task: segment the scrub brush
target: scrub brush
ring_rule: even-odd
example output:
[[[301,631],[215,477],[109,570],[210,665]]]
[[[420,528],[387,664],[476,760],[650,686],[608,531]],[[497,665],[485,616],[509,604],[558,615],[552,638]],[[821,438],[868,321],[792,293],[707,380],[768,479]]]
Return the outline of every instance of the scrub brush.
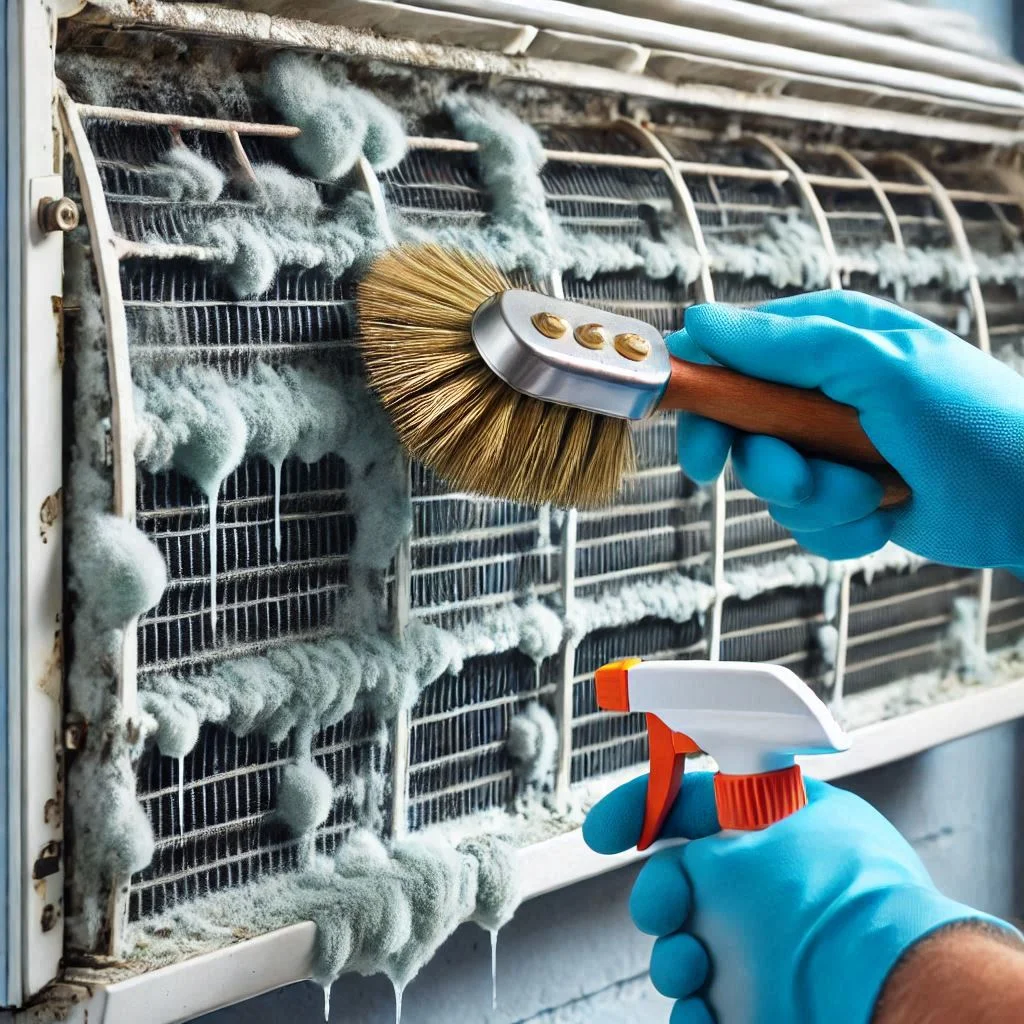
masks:
[[[668,409],[693,412],[743,431],[774,436],[808,454],[867,468],[885,485],[883,508],[901,502],[910,492],[861,429],[855,408],[831,401],[824,393],[765,382],[721,367],[690,363],[671,357],[660,332],[645,322],[521,288],[486,260],[427,243],[389,249],[377,257],[358,288],[360,343],[368,376],[407,451],[435,471],[450,487],[527,504],[551,503],[563,507],[597,507],[611,502],[635,462],[630,423]]]

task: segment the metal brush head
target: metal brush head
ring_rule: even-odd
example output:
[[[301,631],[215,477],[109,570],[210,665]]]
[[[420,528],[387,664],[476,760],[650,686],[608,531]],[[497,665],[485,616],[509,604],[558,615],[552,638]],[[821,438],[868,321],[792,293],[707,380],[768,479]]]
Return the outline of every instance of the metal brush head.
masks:
[[[492,296],[479,307],[472,320],[472,335],[478,351],[491,370],[517,391],[542,400],[618,418],[641,419],[653,412],[669,381],[671,360],[659,331],[642,321],[520,289],[511,289]]]
[[[360,344],[369,378],[407,451],[432,469],[453,488],[529,504],[549,503],[565,507],[594,507],[609,503],[636,462],[628,417],[649,412],[667,380],[667,355],[658,332],[636,321],[515,289],[511,281],[486,261],[432,244],[392,249],[378,256],[358,288]],[[576,406],[575,396],[584,393],[602,410],[615,409],[610,416]],[[603,353],[603,358],[585,358],[588,353]]]

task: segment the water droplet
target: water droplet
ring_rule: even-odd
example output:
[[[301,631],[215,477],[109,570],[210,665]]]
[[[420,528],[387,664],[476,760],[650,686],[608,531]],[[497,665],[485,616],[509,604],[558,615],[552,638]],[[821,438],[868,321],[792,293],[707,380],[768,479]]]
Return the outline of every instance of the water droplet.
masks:
[[[395,1024],[401,1024],[402,1010],[402,1003],[404,986],[392,980],[395,996]]]
[[[490,937],[491,959],[492,1006],[492,1010],[497,1009],[496,966],[497,968],[497,949],[498,929],[489,930]]]
[[[274,479],[274,554],[276,559],[280,556],[281,534],[280,501],[281,497],[281,478],[282,462],[277,462],[271,466]]]
[[[328,982],[323,984],[324,1006],[324,1021],[329,1023],[330,1015],[331,995],[332,983]]]
[[[177,774],[177,794],[178,824],[180,832],[183,835],[185,830],[184,815],[184,756],[178,757]]]
[[[208,495],[209,513],[210,596],[210,616],[211,639],[216,641],[217,623],[217,585],[218,541],[217,514],[218,495],[216,491]]]

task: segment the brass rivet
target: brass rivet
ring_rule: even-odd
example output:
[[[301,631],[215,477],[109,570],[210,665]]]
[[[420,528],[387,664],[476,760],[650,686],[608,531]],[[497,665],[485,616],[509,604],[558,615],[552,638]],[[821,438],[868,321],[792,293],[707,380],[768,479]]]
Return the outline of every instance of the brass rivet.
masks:
[[[541,312],[531,316],[531,323],[538,332],[550,339],[560,339],[569,331],[569,324],[563,317],[547,312]]]
[[[596,323],[588,323],[577,327],[574,332],[575,339],[581,346],[595,350],[603,348],[609,340],[609,335],[605,328]]]
[[[625,358],[634,361],[640,361],[646,358],[651,352],[650,341],[636,333],[624,333],[616,336],[614,342],[616,351]]]

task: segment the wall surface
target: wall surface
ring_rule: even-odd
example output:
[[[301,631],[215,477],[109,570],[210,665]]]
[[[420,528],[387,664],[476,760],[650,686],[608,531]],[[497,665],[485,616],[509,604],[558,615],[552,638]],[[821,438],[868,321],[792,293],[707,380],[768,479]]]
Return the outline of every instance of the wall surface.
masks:
[[[931,0],[929,6],[943,9],[964,11],[974,16],[982,29],[1005,51],[1009,52],[1011,48],[1012,30],[1014,15],[1015,0]]]
[[[404,994],[404,1024],[647,1024],[667,1021],[669,1002],[654,994],[643,975],[651,940],[632,929],[625,906],[635,871],[632,867],[525,904],[500,936],[498,965],[499,1009],[490,1011],[487,934],[469,925],[460,929]],[[911,841],[944,891],[970,904],[1004,917],[1020,914],[1022,844],[1016,839],[1024,827],[1024,801],[1018,781],[1024,767],[1024,724],[1012,724],[960,740],[920,756],[846,780],[843,785],[877,805]],[[313,1022],[322,1018],[322,994],[310,984],[290,987],[249,1003],[202,1018],[202,1024],[273,1024],[280,1021]],[[332,1021],[389,1024],[394,1020],[393,994],[386,979],[345,977],[334,987]]]

